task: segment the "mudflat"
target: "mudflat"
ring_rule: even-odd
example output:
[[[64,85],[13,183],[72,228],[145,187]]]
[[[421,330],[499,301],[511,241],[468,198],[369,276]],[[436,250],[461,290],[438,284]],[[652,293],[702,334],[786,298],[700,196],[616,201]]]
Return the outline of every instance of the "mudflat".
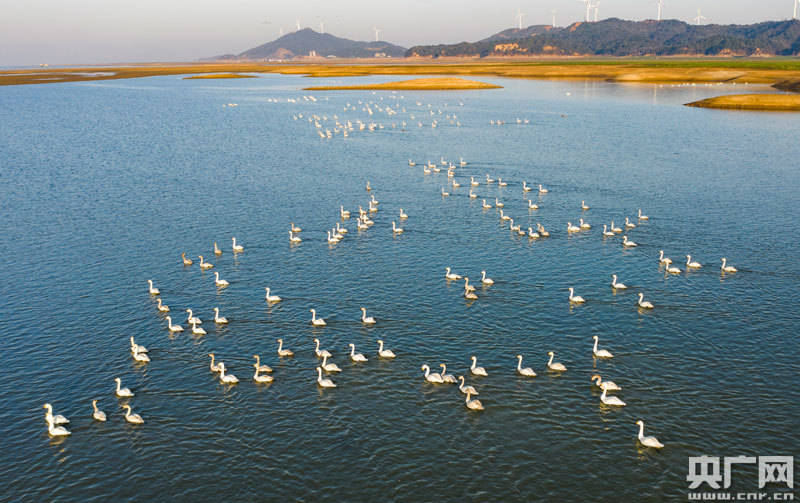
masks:
[[[800,111],[800,94],[742,94],[738,95],[725,95],[706,99],[685,104],[686,106],[706,108],[746,110],[777,111]]]
[[[375,84],[332,86],[317,86],[304,88],[304,90],[326,91],[333,90],[457,90],[490,89],[501,88],[502,86],[477,81],[451,77],[452,78],[424,78]]]

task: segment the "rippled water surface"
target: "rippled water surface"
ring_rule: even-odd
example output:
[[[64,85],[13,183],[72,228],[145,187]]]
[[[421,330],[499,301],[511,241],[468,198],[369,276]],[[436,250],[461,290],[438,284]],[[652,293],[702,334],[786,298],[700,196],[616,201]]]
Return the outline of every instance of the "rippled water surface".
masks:
[[[304,77],[267,76],[231,81],[184,81],[177,77],[0,88],[0,239],[4,258],[0,321],[3,385],[0,389],[0,493],[12,500],[84,501],[194,499],[335,501],[685,500],[688,456],[785,455],[798,453],[798,288],[796,212],[800,187],[797,115],[720,112],[682,107],[684,102],[742,89],[738,87],[663,87],[493,79],[505,88],[492,91],[415,93],[338,92],[303,100]],[[485,411],[468,411],[456,386],[425,384],[419,366],[443,363],[478,389]],[[145,282],[152,278],[176,321],[188,328],[184,308],[193,307],[208,335],[170,335]],[[541,221],[552,237],[536,241],[512,235],[495,210],[481,210],[481,199],[498,199],[524,229]],[[316,336],[342,369],[333,391],[317,388],[312,341]],[[367,179],[380,203],[373,228],[357,233],[355,219],[339,221],[338,208],[368,207]],[[588,379],[597,372],[621,385],[624,409],[605,407]],[[425,176],[421,165],[442,158],[469,163],[454,172],[461,186],[442,198],[446,170]],[[48,438],[41,405],[47,401],[70,420],[70,438]],[[136,393],[130,403],[146,424],[128,426],[113,392],[115,376]],[[309,116],[333,131],[334,118],[383,125],[321,140]],[[682,266],[687,253],[704,265],[700,270],[667,277],[657,261],[660,248]],[[620,236],[602,239],[602,223],[623,223],[626,215],[639,225],[626,234],[640,246],[625,251]],[[223,386],[207,368],[213,351],[242,382]],[[274,369],[274,384],[254,385],[251,367],[256,352]],[[667,446],[660,451],[639,448],[636,440],[638,418]],[[461,283],[444,280],[447,266],[477,284],[478,301],[464,301]],[[130,335],[150,349],[151,364],[135,364],[127,348]],[[212,272],[181,266],[180,252],[210,257]],[[509,183],[475,187],[479,199],[468,198],[470,175],[484,181],[486,172]],[[351,231],[340,244],[328,246],[324,233],[338,221]],[[528,194],[541,209],[529,212],[520,184],[548,187],[548,195]],[[516,354],[539,374],[531,380],[515,376]],[[592,359],[592,335],[616,357],[604,361]],[[566,223],[583,217],[593,229],[567,236]],[[393,362],[376,358],[377,338],[399,355]],[[569,369],[561,375],[547,371],[548,350]],[[472,354],[490,375],[478,379],[467,374]],[[401,207],[410,215],[399,237],[390,231]],[[110,415],[106,424],[91,421],[91,399]],[[302,226],[302,244],[289,246],[288,223]],[[370,359],[356,366],[347,359],[349,342]],[[297,355],[279,360],[275,350],[278,337]],[[310,327],[310,307],[328,321],[327,328]],[[652,312],[636,309],[638,291],[656,305]],[[359,323],[361,305],[379,322],[371,328]],[[263,300],[266,285],[285,300],[270,306]],[[588,302],[572,307],[567,298],[570,285]],[[755,490],[755,474],[742,469],[743,488]],[[212,307],[218,307],[231,323],[214,326]],[[609,285],[614,272],[630,289],[614,292]],[[227,289],[214,288],[214,270],[231,283]],[[496,281],[492,287],[479,286],[481,269]],[[722,256],[740,271],[721,275]],[[232,235],[246,248],[242,254],[231,254]],[[651,220],[635,219],[639,207]],[[225,252],[214,257],[214,240]]]

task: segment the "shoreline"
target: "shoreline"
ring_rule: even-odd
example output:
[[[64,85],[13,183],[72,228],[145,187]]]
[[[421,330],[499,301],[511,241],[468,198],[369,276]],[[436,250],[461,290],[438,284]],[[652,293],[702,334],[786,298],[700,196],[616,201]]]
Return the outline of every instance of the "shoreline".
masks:
[[[788,111],[795,112],[800,111],[800,94],[779,94],[750,94],[726,95],[709,98],[685,104],[685,106],[702,108],[736,110],[767,111]]]
[[[324,86],[315,86],[303,88],[303,90],[314,91],[355,90],[420,90],[425,91],[448,90],[466,90],[495,89],[502,88],[502,86],[476,81],[459,78],[423,78],[382,83],[358,85]]]

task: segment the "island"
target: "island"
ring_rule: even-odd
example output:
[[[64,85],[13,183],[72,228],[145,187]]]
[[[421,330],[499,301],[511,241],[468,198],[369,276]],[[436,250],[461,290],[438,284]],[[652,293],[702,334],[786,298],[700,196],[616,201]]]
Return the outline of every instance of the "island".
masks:
[[[771,94],[748,94],[726,95],[709,98],[685,104],[687,106],[694,107],[723,109],[746,110],[775,111],[800,111],[800,94],[783,94],[773,93]]]
[[[454,77],[440,77],[438,78],[422,78],[382,83],[353,85],[329,86],[315,86],[303,88],[304,90],[317,91],[344,90],[422,90],[426,91],[433,90],[459,90],[492,89],[501,88],[502,86],[471,80]]]

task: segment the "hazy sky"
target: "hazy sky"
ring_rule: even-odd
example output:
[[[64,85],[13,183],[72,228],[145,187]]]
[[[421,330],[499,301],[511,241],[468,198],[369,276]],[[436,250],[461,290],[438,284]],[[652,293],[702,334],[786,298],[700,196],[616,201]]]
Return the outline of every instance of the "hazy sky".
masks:
[[[319,30],[320,20],[325,22],[325,31],[340,36],[361,40],[374,40],[373,26],[382,29],[380,38],[406,47],[417,44],[474,41],[516,24],[515,16],[518,8],[525,14],[523,25],[550,24],[553,8],[558,26],[584,19],[584,4],[577,0],[297,0],[24,0],[0,0],[0,66],[59,64],[192,60],[227,53],[238,53],[277,37],[281,28],[286,32],[294,29],[298,18],[301,25]],[[786,19],[792,16],[792,0],[665,0],[664,17],[689,21],[701,9],[708,22],[724,24]],[[599,0],[599,18],[614,17],[637,20],[657,17],[656,0]]]

